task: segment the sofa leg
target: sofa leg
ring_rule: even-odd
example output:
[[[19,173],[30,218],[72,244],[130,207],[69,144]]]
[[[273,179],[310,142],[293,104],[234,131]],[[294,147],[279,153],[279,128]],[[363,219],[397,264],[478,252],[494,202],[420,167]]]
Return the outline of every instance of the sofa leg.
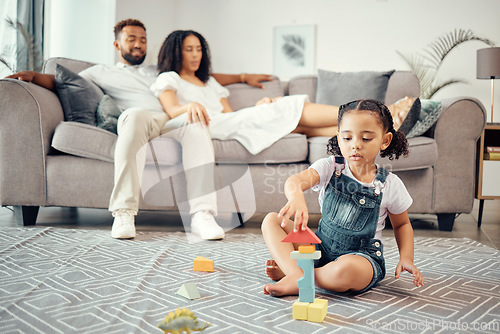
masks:
[[[452,230],[454,223],[456,214],[454,213],[444,213],[442,214],[437,214],[438,220],[438,226],[439,230],[444,231],[452,231]]]
[[[36,224],[36,221],[39,210],[39,206],[14,206],[14,213],[15,219],[17,224],[23,226],[31,226]]]

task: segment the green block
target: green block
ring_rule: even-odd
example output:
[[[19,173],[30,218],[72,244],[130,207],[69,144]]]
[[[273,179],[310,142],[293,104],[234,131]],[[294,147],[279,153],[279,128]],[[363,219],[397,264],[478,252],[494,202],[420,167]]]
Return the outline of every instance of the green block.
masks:
[[[196,299],[201,298],[200,294],[195,284],[196,283],[186,283],[181,286],[177,292],[177,294],[189,299]]]

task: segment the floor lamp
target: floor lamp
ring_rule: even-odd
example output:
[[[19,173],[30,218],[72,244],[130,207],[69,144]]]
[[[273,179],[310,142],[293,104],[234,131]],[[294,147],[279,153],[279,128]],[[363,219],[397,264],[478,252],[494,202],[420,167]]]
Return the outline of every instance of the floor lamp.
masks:
[[[491,47],[477,50],[477,79],[491,79],[491,121],[493,124],[493,117],[494,95],[494,79],[500,78],[500,47]]]

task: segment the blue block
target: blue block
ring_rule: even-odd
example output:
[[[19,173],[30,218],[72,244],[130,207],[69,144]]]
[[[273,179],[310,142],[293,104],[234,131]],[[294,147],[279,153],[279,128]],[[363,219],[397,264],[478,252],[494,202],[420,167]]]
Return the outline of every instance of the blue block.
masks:
[[[298,280],[299,296],[299,301],[302,302],[310,302],[310,303],[314,302],[315,296],[314,271],[314,264],[312,259],[297,259],[297,265],[304,271],[304,276]]]
[[[313,288],[304,288],[300,289],[299,287],[299,301],[302,302],[309,303],[313,303],[315,299],[315,289]]]

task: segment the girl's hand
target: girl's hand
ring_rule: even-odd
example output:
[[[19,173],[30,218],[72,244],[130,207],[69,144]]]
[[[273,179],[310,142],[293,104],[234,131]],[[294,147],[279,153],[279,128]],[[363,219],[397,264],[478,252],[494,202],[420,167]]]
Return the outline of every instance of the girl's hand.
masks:
[[[192,103],[187,104],[187,118],[189,123],[201,122],[203,125],[208,126],[210,121],[210,119],[206,110],[202,105],[196,102],[192,102]]]
[[[412,261],[404,260],[400,260],[396,268],[395,275],[395,279],[398,279],[400,276],[400,274],[403,270],[408,272],[412,274],[414,278],[413,283],[418,287],[422,287],[424,284],[424,279],[421,273],[420,272],[413,263]]]
[[[279,218],[283,218],[281,225],[281,227],[285,228],[293,215],[294,217],[294,227],[293,231],[297,233],[302,225],[302,230],[305,230],[308,222],[308,210],[305,201],[297,200],[289,200],[285,206],[281,209],[278,215]]]

